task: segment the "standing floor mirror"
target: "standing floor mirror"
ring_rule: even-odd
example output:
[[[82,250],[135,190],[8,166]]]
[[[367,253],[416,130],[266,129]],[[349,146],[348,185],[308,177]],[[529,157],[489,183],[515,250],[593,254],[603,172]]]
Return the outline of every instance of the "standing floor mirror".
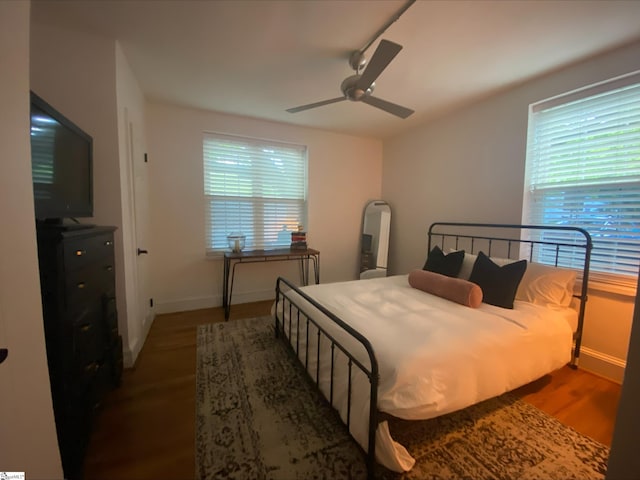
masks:
[[[361,244],[360,279],[383,277],[387,276],[387,268],[391,213],[390,207],[385,201],[379,200],[375,200],[368,203],[364,210]]]

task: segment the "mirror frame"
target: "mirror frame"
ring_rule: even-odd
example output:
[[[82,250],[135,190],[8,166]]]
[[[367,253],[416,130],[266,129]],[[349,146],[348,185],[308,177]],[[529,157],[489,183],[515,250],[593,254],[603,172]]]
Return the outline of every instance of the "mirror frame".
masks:
[[[383,200],[373,200],[366,205],[363,212],[360,247],[359,278],[362,279],[382,277],[387,276],[389,242],[391,218],[391,209],[388,203]]]

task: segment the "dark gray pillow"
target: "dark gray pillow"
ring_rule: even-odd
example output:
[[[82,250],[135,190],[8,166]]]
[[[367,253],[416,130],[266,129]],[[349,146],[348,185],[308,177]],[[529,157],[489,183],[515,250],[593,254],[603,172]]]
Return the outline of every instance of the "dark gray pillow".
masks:
[[[429,271],[452,277],[457,277],[461,269],[465,254],[464,250],[456,251],[445,255],[439,246],[435,246],[429,253],[423,269]]]
[[[470,276],[469,281],[475,283],[481,287],[483,294],[483,302],[493,305],[505,308],[513,309],[513,303],[519,285],[523,277],[527,267],[527,260],[521,260],[501,266],[497,265],[488,257],[483,252],[479,252],[478,256],[475,262]]]

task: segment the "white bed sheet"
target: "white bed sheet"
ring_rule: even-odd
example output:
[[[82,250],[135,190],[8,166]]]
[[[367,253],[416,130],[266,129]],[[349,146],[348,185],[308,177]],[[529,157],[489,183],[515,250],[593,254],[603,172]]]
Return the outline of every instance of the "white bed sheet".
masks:
[[[577,312],[571,309],[554,309],[516,301],[513,310],[483,304],[476,310],[409,287],[406,275],[375,279],[306,286],[302,290],[365,336],[372,344],[379,366],[378,409],[397,417],[412,420],[431,418],[458,410],[526,384],[568,363],[571,355],[572,339],[571,323]],[[368,380],[353,369],[352,409],[350,431],[355,438],[366,451],[369,399]],[[384,421],[378,428],[376,439],[376,460],[390,469],[399,472],[411,469],[415,461],[404,448],[391,439],[387,425]],[[298,343],[301,358],[315,379],[317,366],[315,343],[310,341],[310,355],[304,360],[305,324],[301,324],[299,336],[294,320],[291,333],[292,343]],[[330,355],[327,341],[321,346],[319,385],[325,396],[330,397]],[[338,328],[328,324],[327,329],[343,344],[356,352],[356,358],[369,367],[366,352]],[[339,380],[334,386],[333,399],[342,417],[346,421],[347,383]],[[335,379],[346,378],[346,361],[335,360]],[[321,320],[323,316],[311,307],[307,310],[315,320]]]

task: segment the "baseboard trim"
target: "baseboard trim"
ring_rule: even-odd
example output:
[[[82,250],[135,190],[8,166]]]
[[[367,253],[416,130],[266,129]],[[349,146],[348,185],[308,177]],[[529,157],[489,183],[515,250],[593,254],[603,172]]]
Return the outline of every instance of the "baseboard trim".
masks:
[[[584,346],[580,349],[579,368],[583,369],[621,384],[624,377],[624,372],[626,365],[626,361]]]
[[[138,356],[145,342],[152,325],[155,317],[151,311],[143,323],[143,328],[142,335],[135,344],[131,347],[127,345],[123,345],[123,364],[124,368],[131,368],[134,366]]]
[[[133,367],[135,363],[135,360],[141,349],[141,342],[137,342],[137,344],[133,348],[123,347],[123,368],[128,369]],[[135,353],[134,355],[134,351],[138,351]]]
[[[221,306],[222,302],[222,295],[215,295],[217,296],[199,297],[171,300],[167,301],[157,300],[155,308],[156,314],[163,314],[211,308]]]
[[[197,297],[165,301],[158,300],[155,309],[156,314],[163,314],[219,307],[222,307],[222,295],[213,295],[205,297]],[[276,297],[273,289],[268,289],[249,292],[235,293],[234,291],[232,305],[237,304],[268,300]]]

